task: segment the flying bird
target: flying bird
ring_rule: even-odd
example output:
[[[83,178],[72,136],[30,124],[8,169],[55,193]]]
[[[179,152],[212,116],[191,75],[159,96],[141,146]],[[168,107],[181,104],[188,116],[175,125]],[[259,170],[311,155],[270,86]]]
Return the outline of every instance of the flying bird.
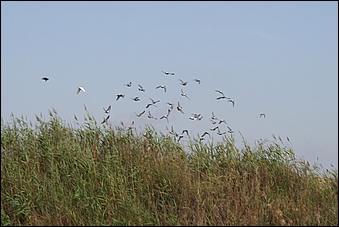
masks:
[[[201,83],[201,80],[199,79],[195,79],[193,80],[199,84]]]
[[[227,124],[227,123],[225,119],[219,119],[219,123],[218,124],[224,123]]]
[[[155,103],[156,104],[158,102],[160,102],[160,100],[155,101],[151,98],[149,98],[151,101],[152,102],[148,104],[147,103],[146,108],[148,108],[152,105],[156,107]]]
[[[132,130],[134,127],[134,122],[133,120],[131,124],[128,128],[128,130]]]
[[[138,85],[138,90],[142,92],[145,92],[145,90],[139,83]]]
[[[183,115],[184,113],[183,109],[182,111],[182,106],[180,106],[179,100],[178,103],[177,110],[181,112]]]
[[[217,117],[215,116],[213,111],[212,110],[212,115],[211,119],[213,120],[217,120]]]
[[[77,87],[77,94],[81,91],[86,92],[86,91],[83,87],[79,86],[81,87]]]
[[[167,122],[170,122],[168,120],[168,116],[170,115],[166,114],[168,115],[164,115],[159,118],[161,119],[166,118]]]
[[[189,119],[191,120],[195,120],[194,116],[190,116]]]
[[[117,101],[119,98],[124,98],[126,96],[123,94],[118,94],[116,98]]]
[[[109,114],[107,113],[109,113],[111,109],[111,105],[109,105],[109,107],[107,109],[103,108],[105,113]]]
[[[152,118],[156,120],[158,119],[152,115],[150,111],[148,111],[148,118],[152,119],[150,118]]]
[[[155,103],[160,102],[160,100],[155,101],[151,98],[149,96],[150,101],[151,99],[152,104],[157,104]]]
[[[171,131],[169,133],[172,135],[178,136],[178,133],[174,131],[173,124],[171,127]],[[167,127],[167,126],[166,125],[166,127]]]
[[[169,102],[166,103],[171,106],[169,107],[168,111],[168,115],[174,108],[174,104]]]
[[[231,100],[228,100],[228,102],[231,102],[234,108],[235,102],[233,99],[229,99]]]
[[[266,117],[265,113],[261,113],[260,116],[261,118],[263,116],[265,119]]]
[[[109,114],[105,119],[104,117],[104,120],[100,123],[102,124],[108,122],[108,120],[110,116]]]
[[[199,118],[201,115],[202,114],[192,113],[193,117],[192,115],[193,119],[199,119]]]
[[[144,109],[142,112],[138,114],[134,112],[135,113],[137,117],[141,117],[143,113],[144,115],[145,111]]]
[[[50,79],[47,77],[43,77],[42,80],[47,81]]]
[[[176,75],[172,72],[168,72],[160,70],[164,73],[164,74],[168,76],[169,75],[173,76]]]
[[[169,107],[167,115],[171,114],[170,113],[174,108],[174,104],[168,102],[166,103],[170,105],[170,109]]]
[[[233,133],[234,131],[228,126],[227,125],[228,131],[229,133]]]
[[[184,136],[183,135],[179,135],[178,138],[178,143]]]
[[[229,99],[231,98],[225,96],[221,96],[216,98],[217,100],[222,99],[226,99],[224,98]]]
[[[186,133],[188,137],[188,130],[186,129],[185,128],[182,132],[182,136],[185,132]]]
[[[186,81],[184,81],[180,79],[178,80],[182,83],[179,83],[184,86],[186,86],[188,82]]]
[[[222,132],[220,132],[219,128],[217,134],[219,135],[223,135],[227,133],[226,131]]]
[[[135,101],[140,101],[140,98],[137,96],[133,98],[130,98]]]
[[[148,103],[146,106],[146,108],[148,108],[152,105],[156,106],[152,103]]]
[[[129,84],[123,84],[126,85],[127,87],[131,87],[132,86],[132,82],[127,83]]]
[[[223,92],[221,90],[215,89],[215,91],[219,93],[223,96],[225,96]]]
[[[202,139],[205,135],[209,135],[210,138],[210,135],[208,131],[205,131],[201,136]]]
[[[215,131],[217,128],[219,131],[219,126],[217,126],[215,127],[210,129],[211,131]]]
[[[218,89],[214,90],[222,95],[222,96],[216,98],[217,100],[222,99],[226,99],[224,98],[229,99],[231,98],[225,96],[223,92],[220,90],[216,90]]]
[[[182,88],[181,90],[181,96],[183,96],[190,100],[190,99],[187,95],[183,90]]]
[[[209,120],[213,123],[211,124],[216,124],[218,122],[212,119]]]
[[[156,87],[156,89],[161,88],[165,91],[163,92],[166,92],[166,86],[164,85],[160,85]]]
[[[171,106],[170,107],[171,110],[174,109],[174,104],[169,102],[166,103]]]

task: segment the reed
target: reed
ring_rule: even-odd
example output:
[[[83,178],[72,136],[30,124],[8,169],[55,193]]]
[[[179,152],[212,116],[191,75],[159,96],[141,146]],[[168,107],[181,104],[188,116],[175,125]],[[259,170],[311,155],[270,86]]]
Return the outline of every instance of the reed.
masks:
[[[76,126],[67,124],[52,109],[48,120],[43,120],[42,116],[37,116],[37,121],[33,124],[23,117],[17,118],[13,116],[11,122],[1,124],[1,225],[237,225],[338,225],[338,171],[334,169],[320,172],[321,166],[296,159],[292,148],[266,140],[259,140],[252,148],[244,141],[244,148],[236,148],[233,136],[224,136],[223,142],[211,143],[189,139],[185,146],[175,141],[172,137],[156,131],[150,124],[141,131],[109,125],[101,127],[91,115],[87,113],[85,124]]]

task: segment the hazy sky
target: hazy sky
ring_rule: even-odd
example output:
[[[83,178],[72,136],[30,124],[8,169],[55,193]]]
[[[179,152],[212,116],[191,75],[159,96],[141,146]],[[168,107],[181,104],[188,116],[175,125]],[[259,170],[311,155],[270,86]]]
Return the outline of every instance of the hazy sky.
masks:
[[[293,148],[297,156],[312,163],[316,162],[330,169],[330,163],[338,169],[338,2],[200,2],[13,2],[1,1],[1,117],[5,122],[10,121],[12,112],[17,117],[23,116],[35,123],[35,114],[42,114],[45,120],[49,119],[48,110],[56,109],[60,117],[70,124],[75,124],[74,114],[82,123],[85,115],[84,103],[99,125],[105,116],[110,115],[109,122],[119,127],[122,120],[127,127],[134,121],[137,129],[143,129],[146,124],[151,124],[166,135],[172,127],[179,134],[187,128],[191,137],[201,136],[205,131],[209,132],[214,141],[219,141],[223,137],[210,129],[219,126],[221,132],[232,129],[237,143],[241,148],[242,140],[241,133],[250,145],[260,139],[274,140],[272,135],[280,136],[285,144]],[[227,124],[211,124],[212,111],[218,119],[225,119]],[[168,121],[159,118],[167,113],[169,106],[167,102],[175,104],[173,111],[169,114]],[[235,101],[234,108],[227,98],[216,100],[220,95],[215,89],[223,91],[225,95]],[[146,109],[150,98],[161,101]],[[201,120],[188,119],[195,113],[203,116]],[[76,93],[78,86],[83,86],[87,92]],[[175,72],[175,76],[166,76],[162,71]],[[177,110],[178,101],[182,107],[184,115]],[[103,109],[112,106],[111,112],[107,115]],[[138,83],[145,88],[145,92],[138,91]],[[155,89],[159,85],[166,85],[166,94],[162,88]],[[121,93],[126,95],[117,101],[116,96]],[[134,114],[147,110],[140,118]],[[186,86],[181,85],[179,79],[188,82]],[[148,110],[158,120],[150,119]],[[141,97],[139,102],[131,100],[136,96]],[[182,88],[190,99],[181,95]],[[40,79],[45,76],[51,79],[46,82]],[[201,83],[194,82],[195,78],[201,79]],[[131,88],[124,85],[132,81]],[[264,112],[267,118],[259,117]],[[206,136],[206,141],[213,141]],[[185,137],[180,143],[185,143]]]

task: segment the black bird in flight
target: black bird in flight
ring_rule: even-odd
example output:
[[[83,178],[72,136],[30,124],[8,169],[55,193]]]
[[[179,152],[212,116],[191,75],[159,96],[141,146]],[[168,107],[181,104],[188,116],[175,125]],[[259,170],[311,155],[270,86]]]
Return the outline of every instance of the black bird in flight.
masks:
[[[127,87],[131,87],[132,86],[132,82],[127,83],[129,84],[123,84],[126,85]]]
[[[43,77],[42,80],[47,81],[50,79],[47,77]]]
[[[201,136],[200,138],[202,138],[206,135],[208,135],[210,138],[210,136],[209,132],[205,131]]]
[[[145,90],[139,83],[138,85],[138,90],[142,92],[145,92]]]
[[[186,86],[188,82],[186,81],[182,81],[184,80],[179,79],[180,83],[182,86]]]
[[[168,76],[169,75],[173,76],[176,75],[172,72],[168,72],[160,70],[164,73],[164,74]]]
[[[124,98],[125,96],[125,94],[118,94],[116,98],[117,101],[119,98]]]
[[[137,96],[133,98],[130,98],[135,101],[140,101],[140,98]]]

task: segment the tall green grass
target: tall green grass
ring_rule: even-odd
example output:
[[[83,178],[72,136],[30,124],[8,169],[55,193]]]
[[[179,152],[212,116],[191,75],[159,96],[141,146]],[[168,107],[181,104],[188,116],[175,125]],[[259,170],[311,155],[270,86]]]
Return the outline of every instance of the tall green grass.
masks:
[[[101,126],[88,113],[85,124],[76,126],[65,123],[54,110],[50,114],[50,118],[45,122],[40,115],[34,125],[23,118],[12,117],[11,123],[1,123],[1,225],[8,225],[333,225],[338,226],[338,173],[336,169],[319,174],[319,165],[311,165],[306,161],[296,159],[292,149],[273,142],[259,140],[252,148],[244,140],[244,148],[237,148],[232,136],[224,137],[224,141],[212,144],[189,140],[185,147],[170,136],[158,132],[150,125],[140,132],[123,127]]]

